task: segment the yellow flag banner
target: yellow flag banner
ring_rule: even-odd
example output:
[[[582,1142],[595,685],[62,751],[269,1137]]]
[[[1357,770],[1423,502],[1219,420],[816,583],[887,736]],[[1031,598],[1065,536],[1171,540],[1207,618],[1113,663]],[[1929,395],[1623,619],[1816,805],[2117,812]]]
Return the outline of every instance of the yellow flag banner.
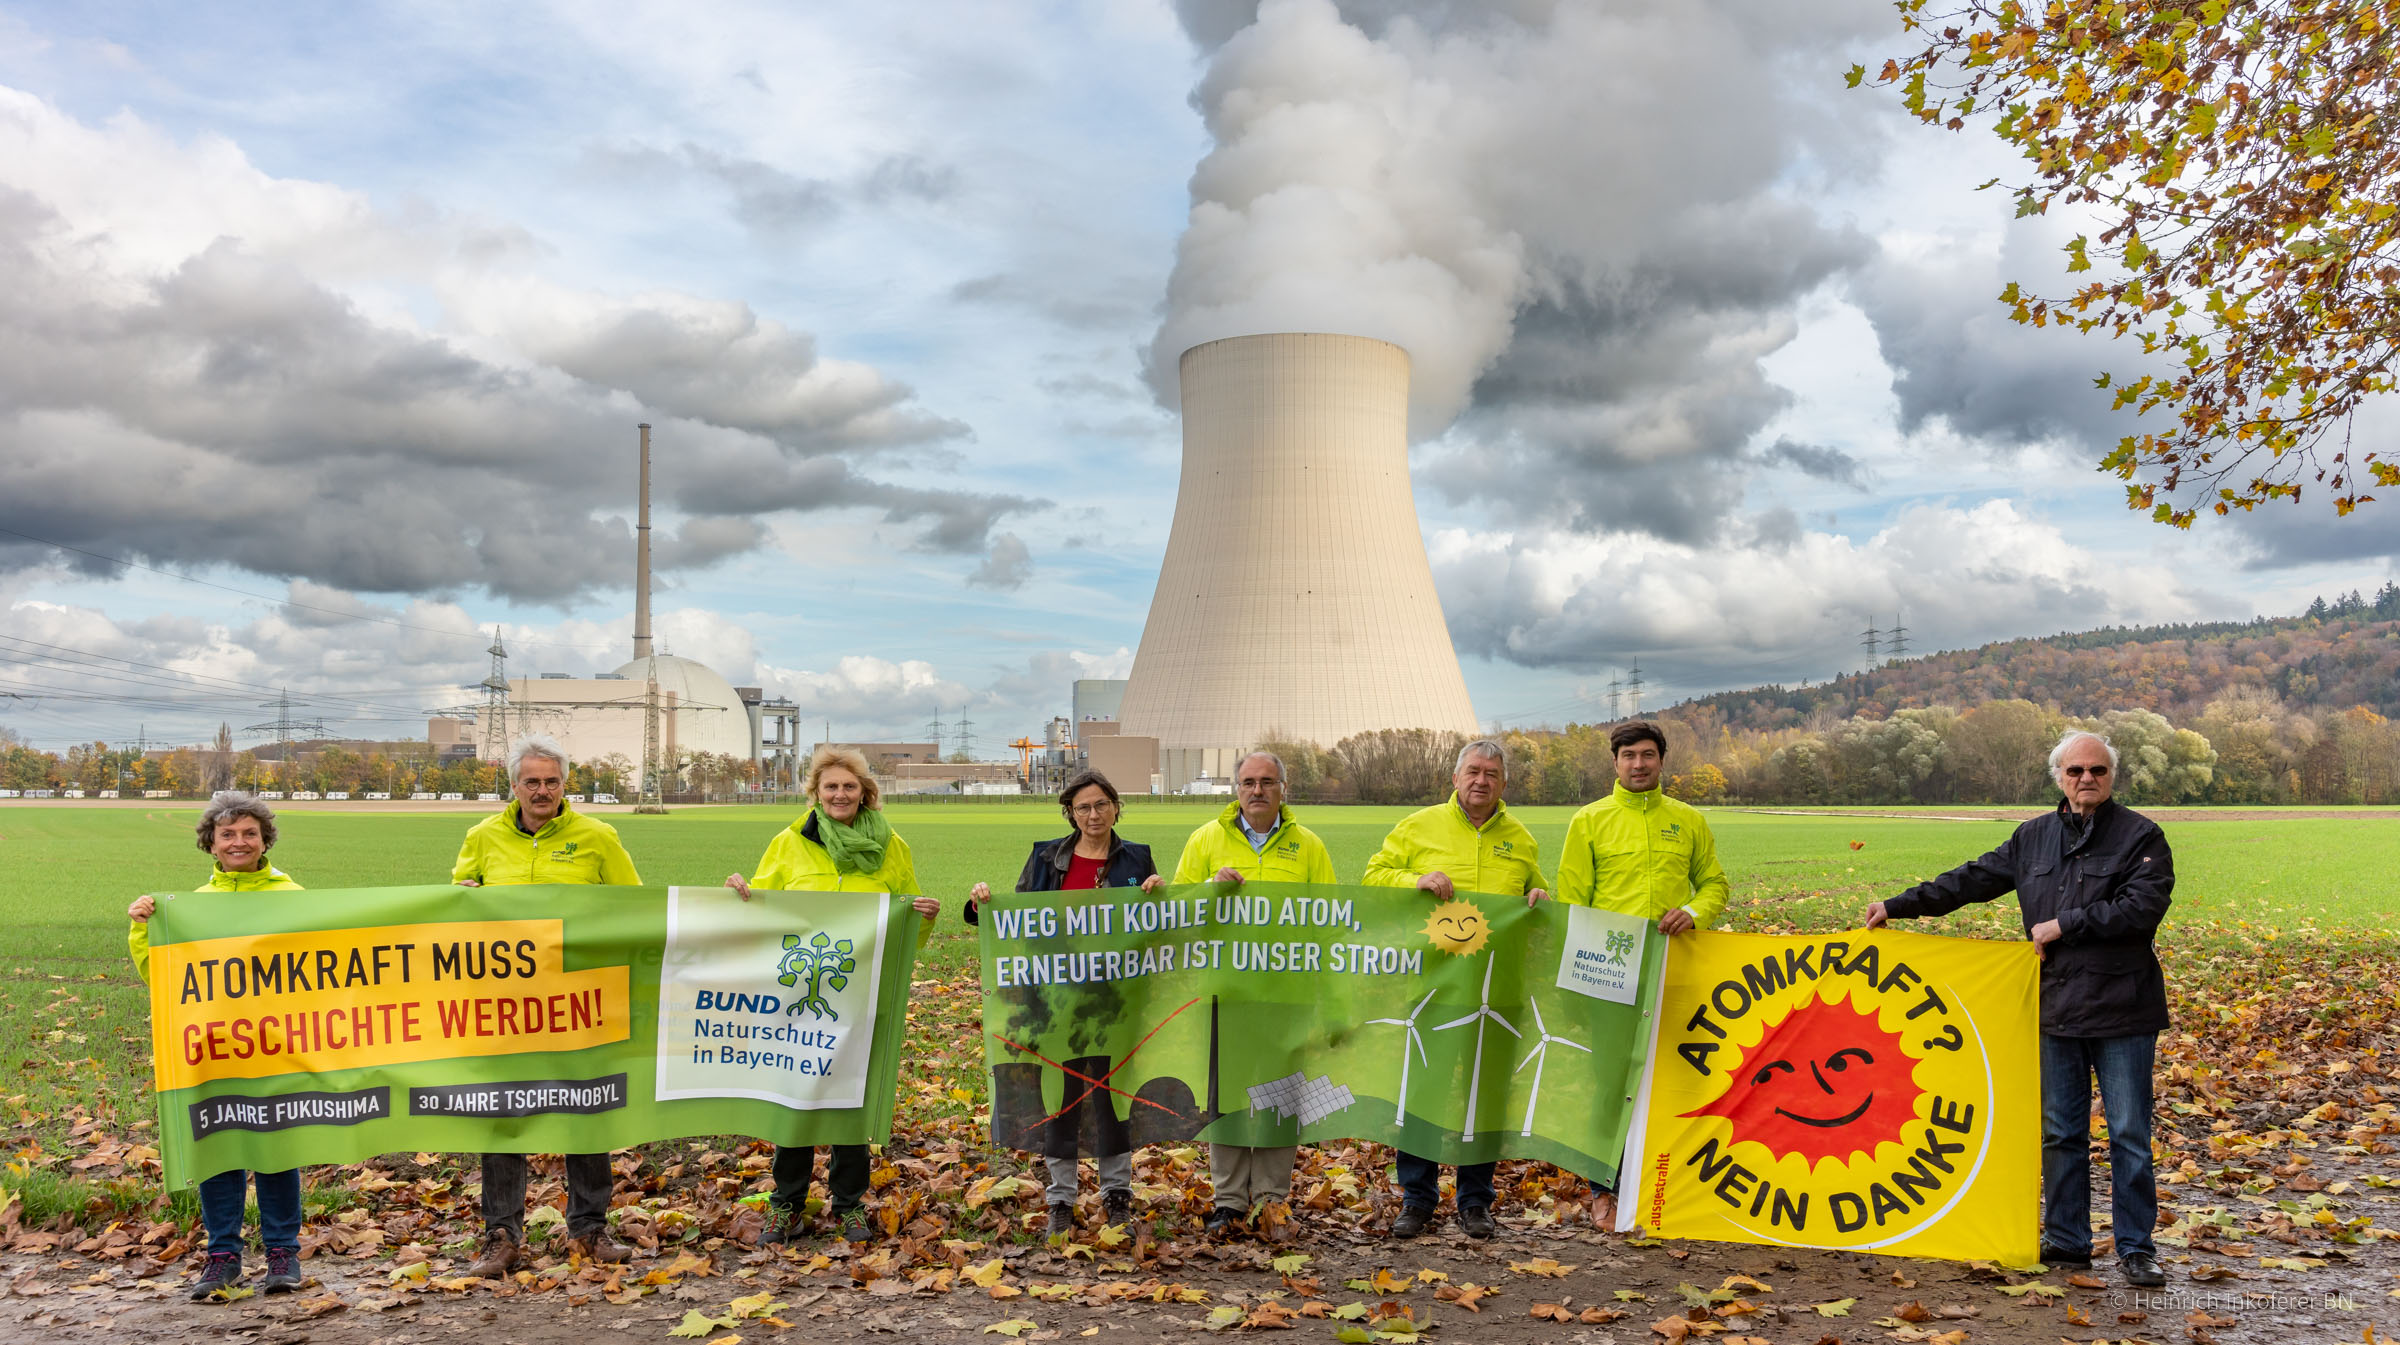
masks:
[[[1619,1226],[1656,1235],[2031,1264],[2039,1253],[2040,1135],[2038,961],[2030,944],[1946,938],[1884,929],[1807,937],[1700,932],[1669,940],[1653,1047],[1619,1186]]]

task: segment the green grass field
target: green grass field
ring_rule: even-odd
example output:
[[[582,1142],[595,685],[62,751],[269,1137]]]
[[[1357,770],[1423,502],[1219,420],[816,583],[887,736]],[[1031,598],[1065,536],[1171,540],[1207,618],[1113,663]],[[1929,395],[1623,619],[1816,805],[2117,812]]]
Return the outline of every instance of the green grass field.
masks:
[[[125,904],[143,891],[188,890],[206,876],[209,861],[193,847],[194,808],[118,809],[16,803],[0,809],[0,1029],[11,1083],[0,1086],[22,1143],[63,1135],[71,1107],[105,1101],[126,1124],[150,1111],[144,990],[124,954]],[[2400,926],[2400,887],[2388,879],[2400,854],[2400,830],[2387,818],[2275,818],[2248,811],[2168,824],[2179,867],[2175,909],[2160,943],[2172,953],[2237,952],[2262,940],[2293,939],[2337,945],[2382,941]],[[1717,810],[1710,817],[1735,896],[1725,929],[1819,929],[1851,926],[1869,902],[1990,848],[2009,833],[2010,821],[1915,820],[1887,815],[1776,815]],[[947,979],[970,971],[976,947],[956,915],[958,900],[976,879],[1009,889],[1031,842],[1065,830],[1049,804],[893,803],[890,817],[911,844],[923,884],[947,906],[919,975]],[[293,810],[281,814],[282,839],[271,858],[315,889],[441,882],[472,815],[453,813],[373,813]],[[612,816],[647,882],[709,885],[752,867],[770,837],[794,816],[788,808],[689,809],[664,817]],[[1402,808],[1304,809],[1302,819],[1325,839],[1343,876],[1356,876]],[[1122,830],[1151,845],[1170,871],[1184,836],[1216,811],[1203,805],[1135,802]],[[2006,901],[1921,926],[1936,932],[2017,937],[2014,906]],[[1573,810],[1529,807],[1519,813],[1554,859]],[[981,1094],[980,1077],[955,1080]]]

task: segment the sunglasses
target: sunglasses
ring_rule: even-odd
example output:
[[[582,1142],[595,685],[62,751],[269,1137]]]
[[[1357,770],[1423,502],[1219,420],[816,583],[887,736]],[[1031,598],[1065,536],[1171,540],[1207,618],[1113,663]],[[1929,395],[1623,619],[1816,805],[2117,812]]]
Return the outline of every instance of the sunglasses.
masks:
[[[2085,766],[2070,765],[2062,768],[2065,775],[2072,778],[2078,778],[2088,775],[2095,778],[2105,778],[2110,772],[2110,767],[2106,765]]]

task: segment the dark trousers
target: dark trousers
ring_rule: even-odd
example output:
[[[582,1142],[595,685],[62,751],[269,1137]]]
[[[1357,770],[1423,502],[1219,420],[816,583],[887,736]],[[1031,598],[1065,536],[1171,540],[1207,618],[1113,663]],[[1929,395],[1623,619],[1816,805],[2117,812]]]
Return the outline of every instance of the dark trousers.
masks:
[[[564,1155],[568,1200],[566,1216],[569,1236],[585,1236],[604,1229],[615,1181],[608,1153]],[[522,1241],[529,1162],[526,1155],[489,1153],[482,1155],[482,1214],[485,1230],[505,1229],[514,1240]]]
[[[199,1183],[198,1191],[208,1252],[239,1255],[244,1249],[243,1235],[250,1172],[238,1169],[217,1174]],[[260,1214],[260,1239],[263,1247],[297,1249],[302,1219],[301,1177],[298,1168],[283,1171],[256,1173],[257,1202]]]
[[[1405,1208],[1430,1211],[1438,1204],[1440,1163],[1401,1151],[1397,1160],[1397,1171]],[[1456,1170],[1456,1204],[1458,1209],[1489,1208],[1494,1202],[1493,1176],[1497,1163],[1487,1163],[1459,1165]]]
[[[2092,1079],[2097,1078],[2108,1130],[2113,1230],[2117,1256],[2153,1252],[2157,1205],[2151,1146],[2155,1034],[2107,1038],[2042,1036],[2044,1180],[2044,1242],[2053,1248],[2088,1255],[2091,1247],[2089,1129]]]
[[[849,1145],[831,1145],[827,1176],[828,1212],[836,1217],[862,1205],[870,1186],[871,1149],[865,1144]],[[775,1184],[773,1202],[796,1210],[804,1208],[815,1163],[815,1147],[777,1146],[773,1157],[771,1173]]]

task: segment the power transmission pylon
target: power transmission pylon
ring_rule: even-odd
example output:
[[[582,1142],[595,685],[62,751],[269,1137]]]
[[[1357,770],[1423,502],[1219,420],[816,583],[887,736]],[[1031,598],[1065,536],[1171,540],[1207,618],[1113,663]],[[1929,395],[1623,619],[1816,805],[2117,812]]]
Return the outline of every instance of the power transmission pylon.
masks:
[[[1896,616],[1895,625],[1887,634],[1887,642],[1892,659],[1897,660],[1906,657],[1907,644],[1906,640],[1907,632],[1906,628],[1899,624],[1900,618]]]
[[[661,783],[661,755],[660,694],[655,656],[644,659],[647,670],[644,709],[644,741],[641,785],[633,811],[638,814],[666,814]]]
[[[1882,633],[1875,628],[1870,617],[1870,624],[1863,634],[1861,642],[1866,651],[1870,669],[1874,666]]]
[[[304,733],[313,738],[321,739],[330,737],[330,731],[319,721],[294,719],[287,689],[281,689],[277,701],[262,703],[262,707],[277,710],[277,718],[273,721],[244,727],[246,733],[273,733],[278,744],[278,773],[288,783],[292,763],[291,744],[297,735]],[[254,775],[253,785],[255,790],[257,783]]]
[[[1630,717],[1638,718],[1641,712],[1641,702],[1644,684],[1640,667],[1637,662],[1630,668],[1627,684],[1627,692],[1630,704]]]
[[[1609,719],[1612,723],[1622,719],[1622,680],[1613,676],[1608,685]]]
[[[933,757],[937,762],[943,759],[944,728],[937,703],[932,720],[927,728],[933,744]]]
[[[958,724],[958,751],[960,755],[971,758],[973,745],[972,722],[962,711],[962,716]]]
[[[505,672],[506,653],[499,629],[496,625],[493,644],[487,651],[492,658],[492,671],[481,685],[486,694],[484,711],[482,716],[484,743],[483,760],[497,762],[505,760],[508,747],[506,716],[509,694],[509,687]]]

